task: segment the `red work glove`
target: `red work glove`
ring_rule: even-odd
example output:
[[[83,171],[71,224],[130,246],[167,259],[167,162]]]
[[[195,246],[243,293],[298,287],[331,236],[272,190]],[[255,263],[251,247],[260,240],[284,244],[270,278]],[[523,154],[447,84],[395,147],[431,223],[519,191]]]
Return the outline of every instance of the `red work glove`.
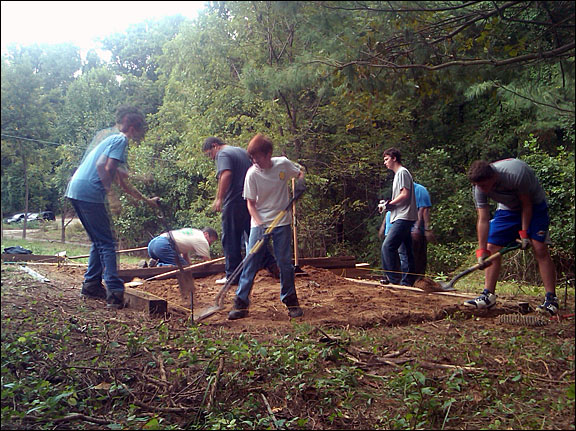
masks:
[[[486,249],[477,249],[476,251],[476,255],[480,269],[484,269],[492,264],[490,263],[492,262],[486,262],[485,259],[491,255],[490,251]]]
[[[521,240],[521,249],[524,250],[528,249],[531,245],[531,241],[526,230],[521,230],[518,232]]]

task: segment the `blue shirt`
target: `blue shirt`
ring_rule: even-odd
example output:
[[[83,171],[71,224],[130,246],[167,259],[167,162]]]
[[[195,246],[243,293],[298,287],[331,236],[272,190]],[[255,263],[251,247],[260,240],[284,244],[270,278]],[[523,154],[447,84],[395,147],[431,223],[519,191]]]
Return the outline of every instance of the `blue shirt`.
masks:
[[[246,173],[252,165],[251,160],[246,150],[241,147],[227,146],[218,151],[215,159],[218,179],[223,171],[228,170],[232,173],[232,177],[230,185],[222,204],[223,209],[232,203],[245,202],[242,195]]]
[[[127,138],[124,134],[120,133],[108,137],[96,146],[86,157],[77,169],[69,183],[66,193],[66,197],[78,200],[95,203],[106,203],[106,191],[97,170],[97,162],[102,163],[104,157],[115,159],[122,163],[126,163],[126,153],[128,142]]]

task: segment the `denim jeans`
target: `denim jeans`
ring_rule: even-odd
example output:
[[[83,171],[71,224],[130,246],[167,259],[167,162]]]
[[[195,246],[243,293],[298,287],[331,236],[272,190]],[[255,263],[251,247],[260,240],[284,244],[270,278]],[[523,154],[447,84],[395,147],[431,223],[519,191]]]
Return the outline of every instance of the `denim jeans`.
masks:
[[[110,217],[105,204],[101,203],[94,203],[73,199],[69,199],[74,208],[92,243],[88,263],[88,267],[84,276],[85,282],[98,281],[104,280],[109,293],[118,294],[122,295],[124,292],[124,282],[118,275],[117,257],[116,250],[116,242],[114,234],[112,230]]]
[[[381,248],[382,266],[389,280],[393,284],[400,284],[408,286],[412,286],[415,280],[414,271],[414,257],[412,247],[411,229],[415,221],[404,220],[400,219],[392,223]],[[404,247],[407,261],[401,268],[399,253],[400,247]],[[400,268],[403,271],[400,277]]]
[[[292,233],[290,225],[275,227],[270,235],[273,245],[274,255],[280,270],[280,278],[281,288],[280,297],[281,301],[295,293],[294,268],[292,261],[291,241]],[[239,280],[239,285],[236,291],[236,296],[245,303],[249,305],[249,297],[253,286],[254,278],[257,272],[262,266],[262,259],[264,258],[267,248],[265,243],[257,252],[250,256],[246,263]],[[262,236],[264,230],[259,227],[255,227],[250,229],[249,246],[250,250]]]
[[[247,202],[243,201],[229,204],[222,208],[222,234],[221,241],[224,254],[226,258],[225,267],[226,276],[228,279],[243,260],[242,251],[246,246],[250,233],[250,224],[251,218],[247,208]],[[264,256],[261,262],[262,267],[267,267],[275,263],[274,258],[266,245]]]
[[[158,260],[158,266],[177,266],[176,253],[170,242],[169,238],[163,236],[159,236],[154,238],[149,242],[148,247],[148,253],[151,258]],[[180,255],[179,259],[181,264],[184,266],[188,264]]]
[[[420,229],[420,234],[416,238],[412,236],[412,247],[414,259],[414,281],[415,281],[425,276],[427,264],[427,246],[428,242],[425,236],[424,230]],[[399,249],[400,265],[402,272],[409,272],[408,258],[405,245],[402,244]]]

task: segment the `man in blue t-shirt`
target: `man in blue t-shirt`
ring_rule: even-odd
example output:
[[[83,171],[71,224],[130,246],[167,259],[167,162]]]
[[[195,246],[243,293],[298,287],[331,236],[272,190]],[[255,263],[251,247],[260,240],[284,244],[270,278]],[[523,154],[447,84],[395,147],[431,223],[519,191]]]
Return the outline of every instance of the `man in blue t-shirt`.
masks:
[[[219,137],[207,137],[204,142],[202,147],[204,154],[216,162],[218,185],[217,194],[212,206],[213,210],[222,213],[221,219],[222,225],[222,247],[226,259],[225,266],[226,277],[216,281],[217,284],[225,284],[234,271],[242,261],[242,249],[248,241],[250,230],[250,215],[248,211],[247,204],[242,195],[246,173],[253,163],[245,149],[225,144]],[[271,274],[278,277],[279,271],[274,258],[268,250],[263,260],[263,267],[267,268]],[[238,279],[232,280],[232,284],[238,284]]]
[[[115,237],[112,228],[111,218],[107,208],[107,195],[113,182],[115,182],[130,195],[136,199],[145,201],[152,207],[157,207],[158,197],[146,198],[129,182],[127,169],[123,166],[126,162],[126,153],[129,140],[140,141],[145,133],[145,120],[143,115],[133,107],[123,106],[118,109],[116,117],[117,126],[119,133],[112,134],[90,149],[71,179],[66,192],[66,196],[72,204],[92,243],[87,270],[85,274],[81,293],[83,297],[107,299],[107,307],[118,309],[124,307],[124,282],[118,275]],[[102,283],[102,279],[106,283],[106,289]]]

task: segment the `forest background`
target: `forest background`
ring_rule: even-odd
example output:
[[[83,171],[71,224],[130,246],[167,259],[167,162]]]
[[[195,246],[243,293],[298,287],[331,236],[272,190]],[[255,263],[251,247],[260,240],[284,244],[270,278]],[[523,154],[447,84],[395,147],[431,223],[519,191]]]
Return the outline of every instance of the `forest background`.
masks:
[[[65,217],[71,211],[64,196],[66,185],[97,132],[113,126],[115,108],[121,104],[136,104],[148,117],[149,130],[143,143],[129,149],[130,170],[138,176],[134,184],[147,196],[160,196],[169,206],[173,226],[213,227],[220,231],[220,215],[209,210],[217,188],[213,162],[202,154],[201,145],[206,136],[219,136],[229,144],[244,147],[255,133],[267,134],[275,144],[275,155],[284,155],[306,167],[309,188],[298,207],[299,256],[353,255],[378,267],[380,254],[378,201],[390,197],[393,174],[382,165],[382,150],[397,146],[416,181],[427,187],[433,200],[432,224],[438,243],[429,246],[429,272],[450,273],[474,253],[476,216],[466,172],[472,161],[520,157],[533,167],[546,190],[551,210],[552,254],[562,276],[574,276],[574,38],[574,2],[484,2],[211,2],[195,21],[178,16],[138,24],[102,40],[102,49],[112,54],[106,63],[93,50],[83,59],[78,48],[70,44],[11,46],[2,58],[1,92],[2,120],[2,216],[16,212],[50,210]],[[117,232],[122,247],[143,246],[163,229],[154,211],[143,205],[129,205],[120,193],[111,198]],[[518,277],[537,278],[535,265],[527,265]]]

